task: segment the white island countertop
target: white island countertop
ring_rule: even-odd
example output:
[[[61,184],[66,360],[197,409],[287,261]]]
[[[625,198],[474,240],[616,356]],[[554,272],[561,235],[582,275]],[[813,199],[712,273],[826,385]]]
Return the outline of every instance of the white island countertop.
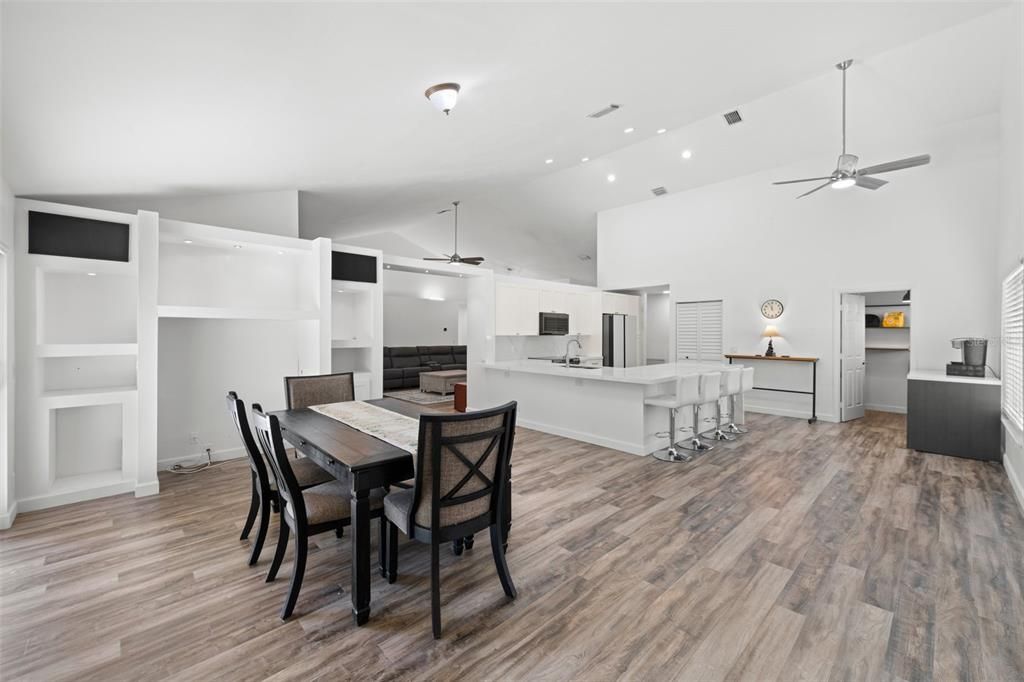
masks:
[[[911,370],[907,376],[907,380],[931,381],[942,382],[975,384],[1001,386],[1001,380],[993,375],[989,369],[984,377],[976,377],[947,375],[944,370]]]
[[[597,381],[644,385],[653,385],[672,381],[681,376],[718,371],[727,366],[717,362],[688,362],[630,367],[567,368],[563,365],[549,362],[527,360],[484,363],[484,367],[489,370],[550,376]]]

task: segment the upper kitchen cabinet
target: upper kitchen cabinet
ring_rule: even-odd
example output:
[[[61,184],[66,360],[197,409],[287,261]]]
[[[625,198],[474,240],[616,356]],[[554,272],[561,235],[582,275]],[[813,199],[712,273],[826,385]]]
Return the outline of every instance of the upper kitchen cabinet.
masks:
[[[535,287],[500,282],[495,284],[495,334],[499,336],[520,336],[539,335],[540,290]]]
[[[640,311],[640,301],[638,296],[608,292],[602,292],[602,313],[612,313],[629,315],[639,317]]]
[[[598,335],[600,327],[600,295],[596,292],[571,292],[566,295],[567,303],[567,311],[569,315],[569,334]]]
[[[547,289],[541,289],[539,292],[539,312],[560,313],[569,313],[567,298],[568,294],[562,291]]]

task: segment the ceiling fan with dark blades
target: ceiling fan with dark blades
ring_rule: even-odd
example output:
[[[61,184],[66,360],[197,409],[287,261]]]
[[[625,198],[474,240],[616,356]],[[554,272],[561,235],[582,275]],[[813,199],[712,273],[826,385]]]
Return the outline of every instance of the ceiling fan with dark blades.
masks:
[[[872,177],[874,175],[928,164],[931,159],[930,155],[925,154],[857,169],[858,156],[846,153],[846,72],[853,63],[853,60],[846,60],[835,65],[842,73],[842,152],[838,159],[836,169],[828,176],[774,182],[773,185],[783,185],[806,182],[823,181],[823,183],[796,197],[802,198],[831,185],[835,190],[855,186],[875,190],[889,183],[888,181]]]
[[[463,257],[459,255],[457,250],[458,230],[458,211],[459,201],[452,201],[453,208],[449,209],[445,209],[437,212],[438,215],[451,212],[454,212],[454,244],[453,253],[442,258],[423,258],[427,261],[431,261],[446,262],[452,264],[458,264],[479,265],[486,259],[483,257]]]

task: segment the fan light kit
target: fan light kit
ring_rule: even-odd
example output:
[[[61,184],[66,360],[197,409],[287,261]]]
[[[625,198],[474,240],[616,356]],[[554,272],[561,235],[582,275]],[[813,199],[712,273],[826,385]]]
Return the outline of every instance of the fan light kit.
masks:
[[[835,189],[843,189],[856,186],[872,190],[876,190],[889,183],[887,181],[871,177],[873,175],[924,165],[930,163],[930,155],[921,155],[875,165],[860,169],[856,168],[859,159],[856,155],[846,154],[846,71],[853,65],[853,60],[846,60],[835,65],[842,73],[842,152],[838,159],[836,169],[828,176],[774,182],[775,185],[782,185],[816,181],[825,181],[824,183],[797,197],[801,198],[830,186]]]
[[[458,213],[459,201],[452,201],[453,208],[449,209],[445,209],[437,212],[438,215],[452,212],[454,215],[454,244],[453,253],[442,258],[424,258],[424,260],[446,262],[450,264],[457,264],[480,265],[485,259],[482,257],[463,257],[459,255],[457,250],[458,230]]]
[[[451,82],[449,83],[443,83],[431,86],[424,92],[425,96],[437,109],[441,111],[447,116],[455,106],[461,87],[458,83]]]

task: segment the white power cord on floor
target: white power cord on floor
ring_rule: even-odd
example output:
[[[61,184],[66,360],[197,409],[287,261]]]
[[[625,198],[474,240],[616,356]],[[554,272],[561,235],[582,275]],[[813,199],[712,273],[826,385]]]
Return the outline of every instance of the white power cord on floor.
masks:
[[[167,471],[177,474],[191,474],[200,472],[218,466],[224,462],[214,463],[212,460],[211,448],[206,448],[205,451],[207,461],[196,465],[185,466],[180,464],[175,464]]]

